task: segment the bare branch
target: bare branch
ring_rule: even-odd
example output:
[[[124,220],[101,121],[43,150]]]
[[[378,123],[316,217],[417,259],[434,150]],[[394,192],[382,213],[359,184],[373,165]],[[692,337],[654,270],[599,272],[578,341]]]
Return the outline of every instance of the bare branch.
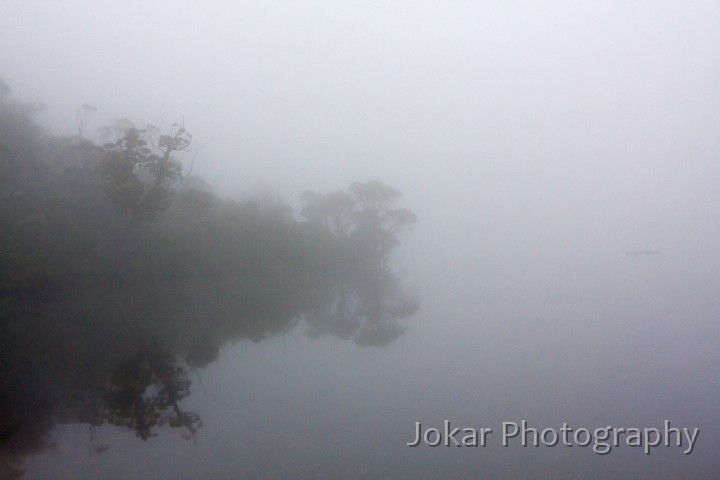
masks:
[[[152,138],[148,138],[148,142],[156,149],[162,153],[164,153],[164,150],[158,146],[153,142]]]

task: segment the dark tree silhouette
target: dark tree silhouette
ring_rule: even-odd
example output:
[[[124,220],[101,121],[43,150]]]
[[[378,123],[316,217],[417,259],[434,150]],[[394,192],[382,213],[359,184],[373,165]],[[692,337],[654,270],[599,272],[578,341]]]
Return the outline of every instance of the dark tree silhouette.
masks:
[[[386,260],[398,242],[396,234],[416,220],[411,212],[391,207],[401,194],[377,182],[355,183],[347,192],[303,195],[305,223],[294,219],[290,206],[273,196],[258,196],[240,201],[219,198],[200,177],[183,178],[173,154],[190,148],[192,138],[180,124],[167,136],[150,127],[140,131],[126,121],[116,121],[106,132],[114,140],[101,148],[81,136],[52,137],[33,122],[39,106],[16,103],[0,81],[0,478],[19,477],[23,458],[41,450],[55,422],[85,423],[91,426],[110,423],[131,429],[140,439],[150,439],[159,427],[181,428],[187,438],[195,438],[202,421],[198,415],[182,408],[191,387],[188,372],[214,362],[225,343],[242,339],[257,341],[295,329],[304,320],[310,335],[329,334],[353,340],[357,345],[384,346],[404,331],[398,320],[418,310],[417,302],[405,295],[389,270]]]

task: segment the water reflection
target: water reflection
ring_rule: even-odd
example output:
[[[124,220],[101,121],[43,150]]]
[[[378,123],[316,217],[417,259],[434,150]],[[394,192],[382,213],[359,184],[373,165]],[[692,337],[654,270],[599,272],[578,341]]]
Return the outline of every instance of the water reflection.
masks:
[[[308,328],[306,332],[308,336],[313,337],[328,334],[341,338],[352,338],[357,345],[381,347],[398,338],[405,330],[398,320],[412,315],[419,309],[419,303],[405,292],[399,282],[390,275],[383,275],[375,281],[367,281],[352,285],[341,285],[332,290],[330,299],[308,313],[305,317]]]
[[[175,356],[163,349],[157,341],[149,342],[145,341],[140,346],[136,354],[116,367],[111,373],[108,390],[104,397],[105,410],[100,419],[117,426],[124,426],[135,431],[136,435],[146,441],[153,435],[154,426],[167,424],[174,428],[185,428],[188,438],[193,437],[202,423],[198,414],[181,410],[179,402],[189,395],[191,383],[187,369],[177,364]]]
[[[20,477],[22,459],[43,449],[51,429],[56,423],[112,424],[126,427],[146,441],[163,425],[176,428],[188,439],[194,439],[202,423],[199,416],[181,405],[192,387],[188,372],[216,361],[222,344],[241,339],[259,341],[305,324],[310,336],[328,334],[352,339],[359,345],[380,347],[396,339],[404,331],[398,320],[417,310],[417,303],[405,295],[387,266],[391,252],[399,243],[396,233],[416,221],[414,213],[394,206],[401,192],[376,181],[353,183],[347,190],[324,194],[306,192],[300,220],[278,195],[260,194],[245,199],[220,198],[202,178],[181,172],[181,164],[173,155],[188,149],[193,138],[181,122],[164,133],[152,125],[137,129],[129,120],[110,122],[108,143],[97,145],[82,136],[55,137],[36,125],[33,116],[39,109],[10,98],[6,84],[0,93],[0,390],[0,478]]]
[[[139,439],[148,440],[157,435],[160,428],[177,429],[186,440],[195,441],[202,424],[201,415],[183,408],[183,400],[190,395],[193,385],[190,373],[215,361],[223,344],[245,338],[258,342],[265,338],[300,327],[310,337],[328,335],[351,340],[361,346],[382,347],[398,338],[405,330],[400,321],[418,311],[419,304],[389,271],[357,274],[338,284],[318,283],[297,287],[276,279],[275,288],[268,288],[269,278],[261,282],[266,290],[257,290],[261,298],[253,298],[240,278],[214,287],[197,282],[166,288],[129,288],[124,291],[122,301],[97,291],[90,310],[106,314],[107,323],[101,325],[87,319],[83,333],[63,331],[63,343],[59,350],[48,343],[46,352],[39,352],[36,345],[30,346],[26,355],[15,355],[13,368],[2,368],[3,377],[2,470],[4,478],[21,478],[23,458],[39,452],[45,447],[48,434],[57,423],[88,424],[91,436],[94,428],[107,423],[132,430]],[[42,313],[45,318],[63,319],[71,306],[64,301],[54,308],[49,307]],[[91,444],[92,455],[102,454],[110,446],[96,442]],[[63,358],[65,366],[59,370],[46,363]],[[74,314],[83,315],[82,309],[75,307]]]

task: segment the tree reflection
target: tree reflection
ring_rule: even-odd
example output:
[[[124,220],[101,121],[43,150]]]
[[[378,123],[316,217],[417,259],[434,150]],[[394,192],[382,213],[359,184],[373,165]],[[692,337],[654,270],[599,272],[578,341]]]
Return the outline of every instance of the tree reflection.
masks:
[[[405,330],[400,321],[416,312],[420,304],[405,292],[400,282],[387,272],[377,277],[366,272],[334,285],[308,284],[293,294],[287,279],[279,280],[272,289],[265,282],[264,301],[240,295],[242,302],[210,303],[206,288],[190,293],[197,284],[174,287],[187,296],[174,307],[180,309],[192,304],[207,304],[205,315],[195,316],[190,311],[184,317],[169,307],[160,289],[155,290],[155,300],[169,309],[165,315],[148,313],[158,308],[137,291],[127,290],[123,309],[115,309],[110,295],[95,294],[88,308],[109,318],[105,324],[85,324],[82,331],[73,331],[70,323],[55,331],[61,341],[56,348],[47,343],[48,350],[41,355],[37,350],[38,345],[29,345],[24,366],[16,354],[14,363],[0,372],[3,389],[0,395],[0,472],[4,478],[20,478],[22,458],[43,450],[48,432],[55,423],[82,423],[92,428],[105,424],[128,428],[141,440],[150,440],[162,426],[179,429],[185,439],[195,439],[203,423],[200,415],[183,407],[183,400],[190,396],[192,383],[188,373],[216,361],[222,344],[241,338],[259,341],[264,337],[288,331],[303,323],[309,337],[328,335],[352,340],[359,346],[382,347],[397,339]],[[58,303],[59,312],[52,312],[50,306],[42,313],[48,322],[73,313],[65,303]],[[99,453],[107,449],[107,445],[95,445],[92,452]],[[214,294],[223,296],[228,293],[218,287]],[[130,321],[144,311],[143,321]],[[275,296],[287,298],[281,303]],[[67,299],[69,303],[77,304],[77,300]]]
[[[118,426],[124,426],[135,431],[136,435],[145,441],[153,435],[152,429],[157,425],[167,424],[173,428],[185,428],[188,437],[194,438],[198,428],[203,424],[196,413],[182,410],[178,402],[189,395],[191,382],[186,369],[177,364],[175,357],[162,349],[156,341],[141,345],[136,355],[120,364],[110,375],[110,384],[105,400],[107,408],[105,418],[109,423]]]
[[[192,387],[188,372],[215,362],[224,343],[242,339],[259,340],[293,330],[304,321],[309,336],[331,335],[352,340],[358,345],[381,347],[400,337],[405,328],[398,322],[418,310],[418,303],[406,295],[388,267],[390,254],[399,243],[397,233],[416,221],[414,213],[394,206],[401,193],[376,181],[355,183],[344,192],[303,194],[302,222],[294,217],[291,207],[275,195],[257,195],[252,198],[222,199],[197,175],[184,178],[174,153],[191,147],[191,136],[181,124],[164,136],[155,127],[137,128],[128,121],[119,121],[107,129],[115,141],[100,147],[82,136],[82,118],[78,122],[79,136],[54,137],[37,126],[33,117],[38,107],[14,101],[7,86],[0,80],[0,478],[20,477],[23,458],[41,451],[53,426],[58,423],[109,424],[130,429],[142,440],[150,440],[162,426],[181,430],[187,439],[195,438],[202,424],[199,415],[182,407]],[[108,446],[97,444],[93,451],[98,454]]]
[[[388,273],[378,278],[366,278],[355,283],[336,287],[333,298],[307,314],[305,320],[308,326],[306,334],[313,338],[326,334],[342,338],[352,338],[357,345],[364,346],[382,347],[395,340],[405,331],[399,320],[412,315],[419,309],[419,303],[402,289],[402,285]]]
[[[23,328],[5,328],[6,335],[0,339],[3,367],[0,371],[0,473],[3,478],[20,478],[23,458],[43,450],[47,435],[56,423],[81,423],[93,428],[104,424],[128,428],[141,440],[151,440],[161,427],[178,429],[184,438],[195,440],[203,424],[200,415],[182,406],[193,388],[189,373],[216,361],[223,344],[245,338],[255,342],[301,327],[310,338],[325,335],[351,340],[359,346],[382,347],[397,339],[405,330],[400,321],[418,311],[419,303],[405,292],[400,282],[387,269],[361,268],[342,275],[305,275],[302,282],[294,272],[255,269],[251,278],[229,274],[223,283],[214,278],[128,285],[108,289],[101,283],[40,306],[35,304],[31,313],[19,307],[12,315]],[[91,453],[102,453],[108,445],[93,445]]]

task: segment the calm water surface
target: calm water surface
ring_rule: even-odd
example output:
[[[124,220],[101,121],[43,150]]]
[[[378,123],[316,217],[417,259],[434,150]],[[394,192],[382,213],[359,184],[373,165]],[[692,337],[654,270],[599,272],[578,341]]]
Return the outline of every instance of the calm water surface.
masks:
[[[256,344],[245,341],[225,346],[217,362],[193,375],[193,394],[183,405],[199,413],[204,422],[195,439],[187,439],[174,429],[158,429],[159,436],[143,442],[128,431],[109,426],[65,425],[56,428],[53,449],[26,462],[28,479],[63,478],[463,478],[476,475],[494,478],[711,478],[720,471],[720,408],[717,401],[720,391],[716,367],[720,359],[716,270],[701,260],[665,254],[654,258],[630,258],[620,255],[565,264],[543,265],[539,260],[524,271],[493,270],[480,276],[472,265],[418,275],[414,283],[421,294],[421,311],[403,322],[409,331],[384,348],[361,348],[350,342],[327,337],[312,340],[303,335],[303,329]],[[501,447],[501,424],[525,419],[531,427],[560,429],[564,421],[572,428],[625,427],[662,428],[664,419],[676,427],[701,428],[692,455],[682,454],[687,447],[656,447],[648,455],[623,443],[606,455],[594,454],[591,447],[521,447],[518,438]],[[485,448],[409,446],[417,420],[427,427],[442,427],[444,419],[459,427],[494,428]]]

